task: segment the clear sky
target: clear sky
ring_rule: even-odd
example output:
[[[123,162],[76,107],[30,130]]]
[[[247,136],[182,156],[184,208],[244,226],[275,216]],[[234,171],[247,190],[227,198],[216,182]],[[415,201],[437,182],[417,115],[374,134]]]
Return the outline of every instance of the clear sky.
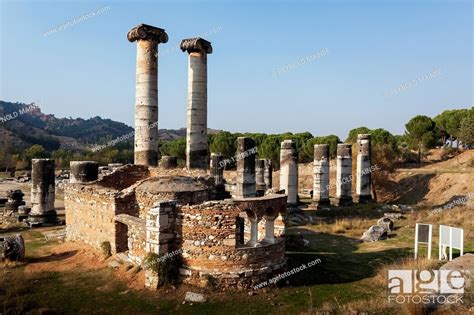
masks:
[[[383,1],[137,1],[1,1],[0,65],[1,69],[0,100],[30,103],[37,100],[44,113],[52,113],[59,117],[92,117],[97,115],[133,125],[136,44],[128,42],[126,35],[129,30],[141,22],[166,29],[170,42],[159,45],[159,128],[184,128],[186,121],[187,74],[187,55],[175,47],[182,38],[201,36],[212,42],[214,52],[208,57],[208,127],[232,131],[276,133],[309,131],[315,135],[335,134],[344,139],[350,129],[364,125],[370,128],[382,127],[396,134],[403,133],[406,121],[418,114],[433,116],[446,109],[473,107],[473,34],[473,5],[471,0],[447,1]],[[71,26],[45,36],[46,32],[84,15],[96,12],[103,8],[102,12]],[[417,83],[395,92],[399,86],[413,80]],[[307,58],[305,63],[298,62],[301,58]]]

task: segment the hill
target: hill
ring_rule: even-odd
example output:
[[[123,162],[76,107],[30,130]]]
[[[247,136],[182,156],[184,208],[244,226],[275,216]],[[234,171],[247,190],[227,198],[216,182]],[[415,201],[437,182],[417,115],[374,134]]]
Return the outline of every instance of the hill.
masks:
[[[61,147],[68,149],[78,149],[92,146],[94,144],[99,144],[133,132],[134,129],[126,124],[97,116],[88,119],[78,118],[58,118],[51,114],[44,114],[39,107],[34,104],[15,103],[0,101],[0,145],[4,146],[6,145],[20,149],[26,148],[34,144],[40,144],[49,150],[55,150]],[[186,128],[176,129],[159,129],[159,137],[161,141],[169,141],[186,136]],[[219,132],[216,130],[209,129],[209,133],[214,133]],[[132,142],[132,138],[128,141]]]

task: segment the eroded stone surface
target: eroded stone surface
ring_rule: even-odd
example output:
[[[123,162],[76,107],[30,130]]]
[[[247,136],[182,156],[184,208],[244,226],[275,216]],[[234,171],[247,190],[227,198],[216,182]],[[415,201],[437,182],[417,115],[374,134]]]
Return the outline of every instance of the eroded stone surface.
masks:
[[[207,54],[212,53],[212,48],[211,43],[201,38],[190,38],[182,41],[180,46],[182,50],[188,52],[188,95],[187,118],[186,153],[186,166],[190,169],[207,169],[209,164],[207,124]]]
[[[24,260],[25,254],[25,246],[23,237],[19,234],[14,235],[0,236],[0,259],[2,260],[6,259],[12,261],[20,261]]]
[[[363,235],[361,238],[362,241],[367,242],[373,242],[387,239],[388,235],[387,231],[384,227],[376,225],[372,225]]]
[[[357,160],[356,183],[356,193],[360,202],[366,202],[372,200],[371,193],[371,138],[369,134],[359,134],[357,140],[358,149]]]
[[[280,158],[280,189],[284,189],[288,197],[287,203],[291,206],[296,206],[298,203],[298,156],[296,148],[296,142],[292,140],[286,140],[281,143]]]

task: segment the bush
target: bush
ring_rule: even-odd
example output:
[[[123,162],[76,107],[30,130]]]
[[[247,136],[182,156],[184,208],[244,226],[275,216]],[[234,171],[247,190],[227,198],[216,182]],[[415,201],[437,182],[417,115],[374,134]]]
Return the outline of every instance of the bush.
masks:
[[[105,241],[101,243],[101,248],[103,255],[107,258],[111,256],[112,254],[111,245],[109,241]]]
[[[152,271],[158,275],[158,285],[162,286],[166,284],[173,284],[177,282],[179,278],[179,274],[178,270],[181,263],[181,256],[179,255],[168,257],[165,255],[160,255],[153,253],[148,253],[144,259],[143,264],[145,268]]]

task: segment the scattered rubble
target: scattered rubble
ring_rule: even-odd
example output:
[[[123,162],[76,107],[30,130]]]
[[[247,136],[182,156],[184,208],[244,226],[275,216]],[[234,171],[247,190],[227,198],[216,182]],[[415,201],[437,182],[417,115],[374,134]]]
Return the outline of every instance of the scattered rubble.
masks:
[[[0,260],[21,261],[25,258],[25,246],[23,237],[19,233],[14,235],[0,236]]]
[[[304,212],[300,211],[295,211],[291,212],[288,212],[285,217],[285,223],[289,226],[297,226],[301,225],[312,224],[313,223],[313,219],[312,217],[305,214]]]
[[[44,235],[46,240],[49,241],[53,240],[57,240],[60,242],[64,242],[66,238],[66,230],[65,228],[60,230],[51,232],[43,232]]]
[[[384,213],[384,217],[391,219],[393,221],[399,220],[403,218],[403,214],[401,213]]]
[[[304,237],[302,234],[293,234],[291,235],[287,235],[286,238],[286,245],[289,247],[297,247],[301,246],[308,247],[309,243],[310,242],[306,239]]]
[[[386,229],[388,231],[392,231],[394,226],[394,225],[393,221],[389,218],[387,217],[383,217],[377,221],[377,225],[382,227]]]
[[[374,241],[384,240],[388,238],[388,232],[384,227],[377,225],[372,225],[363,235],[361,238],[362,241],[367,242],[376,242]]]
[[[188,291],[185,296],[185,302],[194,303],[201,303],[206,302],[206,300],[205,296],[201,294]]]
[[[409,213],[413,212],[413,208],[410,206],[401,204],[397,205],[391,205],[385,204],[382,206],[382,210],[385,211],[395,211],[403,213]]]

